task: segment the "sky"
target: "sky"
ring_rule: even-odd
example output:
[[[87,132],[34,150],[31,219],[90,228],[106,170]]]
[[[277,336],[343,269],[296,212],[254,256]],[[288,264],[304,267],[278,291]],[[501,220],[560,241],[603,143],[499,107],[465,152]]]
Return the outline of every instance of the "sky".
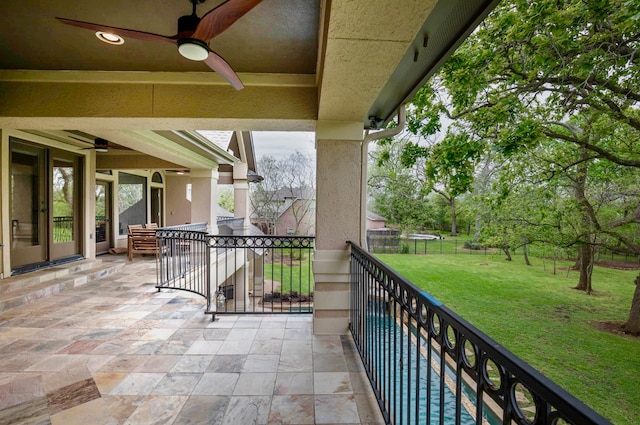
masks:
[[[304,154],[309,155],[315,163],[316,152],[315,149],[315,132],[293,132],[271,131],[253,131],[252,134],[256,159],[269,155],[277,159],[284,159],[297,150]]]

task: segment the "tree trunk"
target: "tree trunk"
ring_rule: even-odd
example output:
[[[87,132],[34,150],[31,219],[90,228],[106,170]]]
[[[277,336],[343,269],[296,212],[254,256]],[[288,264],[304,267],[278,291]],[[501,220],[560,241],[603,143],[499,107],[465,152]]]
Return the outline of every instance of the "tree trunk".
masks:
[[[623,328],[626,332],[638,335],[640,335],[640,273],[635,280],[635,284],[636,286],[633,298],[629,315],[627,322],[623,326]]]
[[[457,236],[457,231],[456,214],[455,197],[452,197],[449,199],[451,211],[451,236]]]
[[[503,246],[502,249],[506,256],[506,261],[512,261],[512,256],[511,258],[510,250],[508,246]]]
[[[592,244],[585,244],[579,249],[578,266],[580,275],[578,285],[573,289],[583,290],[588,294],[592,294],[592,274],[594,262],[594,249]]]
[[[481,229],[481,218],[480,214],[476,214],[475,217],[475,229],[473,242],[478,244],[480,235]]]
[[[58,170],[63,180],[62,192],[65,200],[68,205],[73,205],[73,195],[72,191],[73,175],[71,174],[72,168],[58,167],[56,169]]]
[[[526,265],[530,266],[531,264],[528,254],[528,247],[526,243],[523,246],[524,259],[526,264]]]
[[[577,166],[577,170],[575,184],[575,197],[580,206],[581,219],[583,227],[583,232],[582,237],[584,244],[580,247],[577,264],[580,275],[578,284],[575,289],[583,290],[588,294],[592,294],[592,274],[594,262],[594,247],[592,244],[592,231],[593,223],[589,212],[590,206],[586,196],[586,190],[589,160],[589,153],[584,147],[580,147],[580,157],[581,161]]]

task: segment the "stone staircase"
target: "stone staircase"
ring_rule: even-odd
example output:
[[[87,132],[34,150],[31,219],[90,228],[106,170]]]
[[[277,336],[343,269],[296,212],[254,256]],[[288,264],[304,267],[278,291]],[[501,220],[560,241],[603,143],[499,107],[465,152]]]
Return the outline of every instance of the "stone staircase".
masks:
[[[86,259],[60,265],[0,280],[0,311],[2,311],[32,302],[61,292],[66,289],[81,286],[93,280],[104,277],[112,273],[122,270],[126,266],[126,261],[103,261],[99,259]]]

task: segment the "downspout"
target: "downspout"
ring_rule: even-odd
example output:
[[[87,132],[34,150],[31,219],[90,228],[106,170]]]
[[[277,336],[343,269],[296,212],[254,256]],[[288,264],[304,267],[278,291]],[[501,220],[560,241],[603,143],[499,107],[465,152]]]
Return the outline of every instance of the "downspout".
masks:
[[[360,246],[364,247],[364,249],[368,250],[366,238],[366,220],[367,198],[367,182],[368,154],[368,148],[369,142],[388,137],[392,137],[397,135],[404,130],[406,123],[406,109],[404,103],[397,108],[398,124],[396,127],[372,133],[367,130],[361,146],[361,213],[360,215],[361,219]]]

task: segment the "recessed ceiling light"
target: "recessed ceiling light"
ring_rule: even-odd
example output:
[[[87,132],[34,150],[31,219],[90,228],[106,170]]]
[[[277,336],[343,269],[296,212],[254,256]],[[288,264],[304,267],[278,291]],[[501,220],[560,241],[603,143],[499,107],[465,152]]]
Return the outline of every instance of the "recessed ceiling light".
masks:
[[[109,44],[120,45],[124,43],[124,39],[118,35],[106,32],[100,31],[95,32],[97,38],[102,41]]]

